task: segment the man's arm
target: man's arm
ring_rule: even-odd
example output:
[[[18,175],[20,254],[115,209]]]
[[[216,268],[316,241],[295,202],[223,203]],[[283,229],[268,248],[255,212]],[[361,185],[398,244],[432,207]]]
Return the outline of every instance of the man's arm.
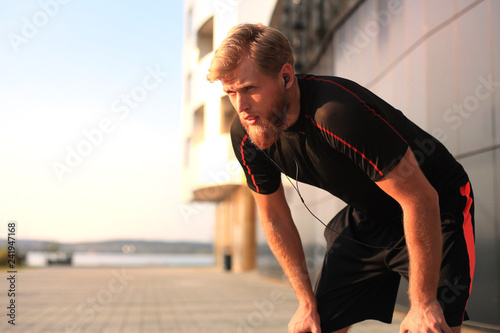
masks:
[[[299,307],[289,324],[289,332],[307,332],[320,333],[320,325],[319,316],[317,312],[316,302],[309,277],[302,245],[299,234],[293,221],[290,210],[285,198],[282,184],[277,191],[271,194],[266,195],[254,193],[255,200],[259,209],[259,216],[269,245],[273,253],[279,262],[289,281],[296,295],[299,302]]]
[[[439,278],[442,250],[442,240],[439,205],[439,199],[437,193],[420,169],[411,149],[408,149],[405,155],[396,167],[377,184],[382,189],[396,200],[401,205],[403,212],[403,219],[406,241],[409,254],[409,285],[410,311],[401,326],[401,332],[440,332],[451,333],[450,328],[446,324],[442,310],[437,300],[437,289]]]

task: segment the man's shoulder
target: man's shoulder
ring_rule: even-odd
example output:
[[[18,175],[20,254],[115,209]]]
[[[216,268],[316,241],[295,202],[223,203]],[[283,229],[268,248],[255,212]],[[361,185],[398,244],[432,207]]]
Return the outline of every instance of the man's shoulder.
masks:
[[[327,85],[331,84],[338,85],[358,85],[357,83],[349,79],[343,77],[330,75],[324,75],[304,74],[297,74],[296,77],[302,82],[307,82],[312,85]]]
[[[341,123],[355,117],[355,110],[360,108],[359,101],[351,98],[347,98],[336,91],[332,91],[328,89],[314,91],[314,95],[304,96],[307,100],[302,104],[305,108],[305,117],[315,121],[317,124],[326,125],[334,123]]]
[[[301,94],[310,95],[316,98],[327,95],[328,96],[336,95],[337,98],[342,100],[359,101],[359,97],[368,94],[370,91],[357,82],[343,77],[335,76],[325,76],[305,74],[297,76],[301,90]]]
[[[356,114],[353,111],[365,106],[358,93],[364,94],[366,89],[355,82],[345,78],[333,76],[304,75],[297,76],[301,82],[301,99],[303,98],[302,106],[307,110],[306,114],[317,122],[328,123],[331,121],[341,121],[348,120]]]
[[[312,130],[320,132],[328,137],[335,136],[345,137],[350,133],[354,133],[353,128],[355,129],[358,125],[358,120],[356,120],[355,109],[352,105],[333,100],[323,104],[312,113],[306,116],[306,120],[308,120],[312,126]]]

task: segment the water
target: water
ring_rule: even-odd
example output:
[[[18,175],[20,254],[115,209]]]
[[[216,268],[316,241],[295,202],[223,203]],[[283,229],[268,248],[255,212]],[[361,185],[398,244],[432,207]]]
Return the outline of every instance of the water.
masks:
[[[215,259],[213,254],[157,254],[135,253],[87,252],[73,252],[72,267],[132,267],[155,266],[211,266],[215,265]],[[47,261],[49,257],[49,252],[37,252],[33,251],[27,253],[26,262],[26,266],[37,267],[42,267],[47,266]]]

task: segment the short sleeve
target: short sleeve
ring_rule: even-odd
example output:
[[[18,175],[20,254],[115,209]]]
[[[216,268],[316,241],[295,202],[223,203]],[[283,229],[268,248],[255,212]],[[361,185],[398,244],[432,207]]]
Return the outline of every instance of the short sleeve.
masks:
[[[272,163],[270,159],[265,153],[265,152],[257,148],[251,141],[248,135],[244,129],[238,117],[234,118],[231,128],[231,137],[233,148],[235,155],[242,167],[245,175],[248,187],[256,193],[265,194],[271,194],[278,190],[281,183],[281,173]]]
[[[313,121],[318,128],[322,130],[325,137],[334,148],[353,161],[371,180],[376,181],[380,180],[394,168],[404,156],[408,148],[408,143],[387,119],[373,108],[363,103],[351,103],[329,102],[319,109]]]

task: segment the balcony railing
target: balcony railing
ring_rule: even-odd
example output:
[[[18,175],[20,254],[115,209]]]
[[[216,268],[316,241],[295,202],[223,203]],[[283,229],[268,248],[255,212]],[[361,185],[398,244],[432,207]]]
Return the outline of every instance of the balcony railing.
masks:
[[[276,7],[274,14],[271,20],[271,26],[280,30],[289,40],[296,57],[295,62],[295,68],[297,72],[306,72],[315,66],[331,41],[335,31],[346,19],[364,0],[279,0]]]

